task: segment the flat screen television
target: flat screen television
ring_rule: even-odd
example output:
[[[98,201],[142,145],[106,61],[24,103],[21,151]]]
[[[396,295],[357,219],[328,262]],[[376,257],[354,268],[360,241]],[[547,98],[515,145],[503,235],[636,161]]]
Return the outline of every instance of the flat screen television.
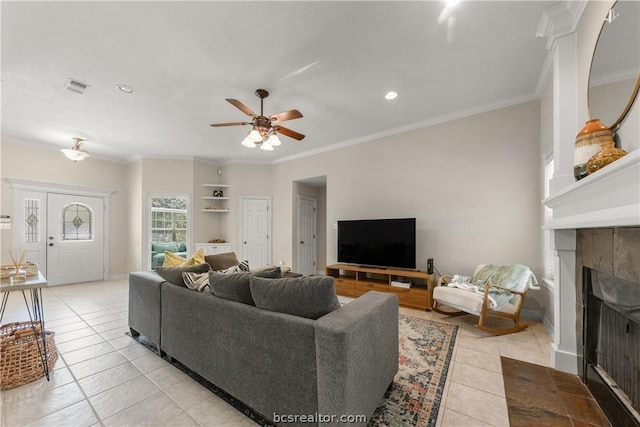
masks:
[[[382,219],[346,220],[338,221],[338,262],[364,265],[368,266],[416,269],[416,218],[401,218],[399,219]]]

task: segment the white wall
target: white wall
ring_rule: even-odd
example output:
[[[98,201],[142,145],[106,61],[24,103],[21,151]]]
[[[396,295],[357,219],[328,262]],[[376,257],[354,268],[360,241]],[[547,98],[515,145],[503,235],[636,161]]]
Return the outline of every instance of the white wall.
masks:
[[[278,163],[273,166],[274,234],[273,250],[275,259],[292,261],[292,182],[311,177],[327,175],[327,263],[336,262],[336,234],[332,224],[341,219],[400,217],[417,217],[417,268],[426,269],[426,259],[432,257],[440,273],[470,274],[478,263],[523,263],[529,265],[537,275],[541,274],[540,219],[540,103],[533,101],[527,103],[481,114],[296,160]],[[537,305],[534,294],[530,308],[535,310]]]
[[[2,169],[0,173],[2,178],[2,198],[1,214],[13,216],[13,203],[10,179],[19,179],[54,184],[59,184],[98,188],[106,188],[115,190],[111,195],[109,216],[110,220],[109,237],[110,242],[109,261],[110,275],[125,274],[128,270],[127,255],[129,242],[127,238],[128,226],[127,166],[123,164],[92,157],[84,161],[75,163],[66,158],[59,150],[41,147],[22,140],[3,138],[0,148],[2,152]],[[2,241],[2,264],[11,263],[8,259],[8,251],[13,245],[11,230],[3,230],[1,235]]]
[[[128,187],[127,202],[128,227],[127,232],[127,240],[128,244],[127,249],[127,271],[139,271],[148,266],[143,261],[143,256],[147,256],[143,249],[143,234],[144,200],[142,188],[142,160],[138,159],[128,163],[127,168],[127,183]]]

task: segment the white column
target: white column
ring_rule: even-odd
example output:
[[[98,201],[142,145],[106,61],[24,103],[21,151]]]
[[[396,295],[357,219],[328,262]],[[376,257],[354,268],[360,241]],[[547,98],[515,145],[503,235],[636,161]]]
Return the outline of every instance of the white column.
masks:
[[[578,373],[577,343],[576,326],[576,231],[572,229],[560,229],[554,231],[554,250],[556,254],[555,271],[556,270],[554,300],[554,341],[551,345],[552,359],[555,369],[574,374]]]
[[[553,48],[553,108],[554,112],[553,129],[554,175],[550,182],[550,194],[552,195],[575,182],[573,171],[577,116],[577,81],[576,34],[572,32],[566,35],[554,39]]]

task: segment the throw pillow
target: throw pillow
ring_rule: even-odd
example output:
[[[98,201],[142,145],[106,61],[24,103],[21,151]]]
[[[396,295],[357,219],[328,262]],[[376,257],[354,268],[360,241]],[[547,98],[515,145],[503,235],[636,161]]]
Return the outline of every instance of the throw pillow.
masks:
[[[235,265],[237,266],[232,266],[226,269],[216,271],[217,273],[226,274],[240,273],[244,272],[240,267],[240,265]]]
[[[272,267],[265,268],[251,272],[251,275],[255,277],[268,278],[273,279],[277,278],[281,278],[281,272],[280,268],[276,266],[272,266]]]
[[[215,271],[227,269],[227,268],[238,265],[239,262],[236,256],[235,252],[229,252],[227,253],[223,253],[205,256],[205,260],[211,267],[211,269]]]
[[[340,307],[335,289],[333,277],[321,276],[305,276],[297,278],[266,279],[253,276],[250,279],[250,288],[252,297],[257,307],[272,311],[290,314],[315,320]]]
[[[271,264],[252,269],[251,271],[254,275],[258,275],[258,277],[279,278],[284,276],[285,272],[286,271],[282,270],[288,267],[282,267]]]
[[[190,289],[195,290],[201,292],[210,291],[209,282],[209,277],[208,273],[183,272],[182,274],[185,285]]]
[[[156,271],[162,278],[171,283],[175,285],[186,287],[182,274],[184,272],[204,273],[208,272],[210,268],[208,264],[204,263],[202,264],[170,267],[170,266],[157,267]]]
[[[198,249],[190,258],[186,259],[180,256],[170,252],[165,251],[165,260],[163,266],[177,266],[190,265],[201,264],[205,262],[204,249]]]
[[[251,295],[250,284],[250,273],[246,273],[225,274],[213,271],[209,271],[209,285],[213,294],[218,297],[250,305],[255,305]]]
[[[238,264],[239,269],[246,272],[250,272],[249,263],[249,261],[248,260],[244,260]]]

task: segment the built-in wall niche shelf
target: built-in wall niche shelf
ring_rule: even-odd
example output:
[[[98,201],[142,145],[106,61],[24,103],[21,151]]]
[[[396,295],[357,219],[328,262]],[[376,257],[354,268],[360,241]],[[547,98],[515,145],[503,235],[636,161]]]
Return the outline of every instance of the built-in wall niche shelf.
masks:
[[[227,184],[202,184],[202,186],[206,188],[211,189],[207,196],[200,197],[204,200],[209,200],[221,202],[221,204],[208,205],[203,208],[201,212],[212,212],[217,213],[230,212],[229,208],[225,205],[226,201],[231,199],[225,194],[225,190],[231,186]]]
[[[227,212],[231,211],[227,208],[213,209],[204,208],[206,209],[202,209],[202,212],[211,212],[220,213]]]

